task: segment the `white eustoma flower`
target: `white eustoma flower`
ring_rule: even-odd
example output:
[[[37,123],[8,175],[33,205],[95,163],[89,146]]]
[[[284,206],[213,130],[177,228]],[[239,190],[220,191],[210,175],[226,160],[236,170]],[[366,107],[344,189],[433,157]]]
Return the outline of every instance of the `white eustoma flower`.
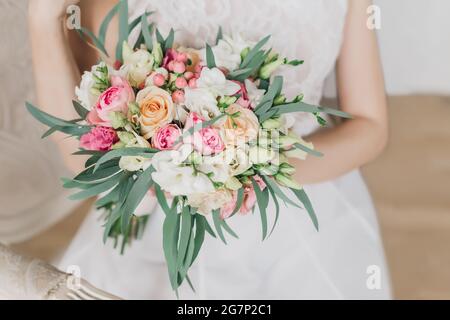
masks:
[[[226,79],[225,75],[220,69],[216,68],[210,69],[206,67],[202,69],[199,79],[197,79],[197,87],[208,90],[214,97],[218,97],[229,96],[236,94],[240,90],[240,86],[236,83],[232,81]]]
[[[231,177],[230,170],[230,160],[232,159],[227,159],[225,151],[216,155],[212,156],[206,156],[202,158],[202,161],[198,168],[202,173],[210,174],[213,181],[218,182],[224,183]]]
[[[219,40],[218,44],[212,48],[216,64],[219,67],[223,67],[231,71],[237,70],[242,62],[241,54],[244,49],[253,47],[254,43],[247,41],[239,34],[236,34],[232,37],[224,35],[223,39]],[[201,52],[203,60],[206,61],[206,51],[204,48]]]
[[[192,152],[192,147],[189,145],[184,145],[178,150],[166,151],[162,151],[155,154],[152,160],[152,164],[156,171],[151,174],[153,179],[164,191],[168,192],[173,196],[182,195],[186,195],[194,193],[206,193],[214,191],[215,189],[209,178],[204,174],[195,172],[194,168],[183,163]]]
[[[248,98],[250,102],[251,107],[254,108],[258,105],[265,94],[266,91],[262,89],[259,89],[256,84],[252,81],[251,81],[247,79],[245,81],[245,86],[248,94]]]
[[[185,99],[184,104],[191,112],[195,112],[203,117],[207,120],[209,120],[221,114],[219,109],[217,105],[217,100],[211,92],[206,89],[202,88],[194,88],[196,89],[189,88],[185,88]]]
[[[93,66],[90,71],[86,71],[83,73],[81,81],[79,87],[76,87],[75,92],[78,100],[83,106],[89,110],[91,110],[98,100],[100,95],[100,91],[92,90],[95,84],[94,75],[99,76],[99,73],[97,72],[97,68],[106,66],[105,62],[102,62]]]
[[[122,156],[119,161],[119,167],[123,170],[130,171],[128,172],[133,172],[141,170],[146,170],[151,164],[151,159],[137,156]],[[126,147],[135,147],[150,148],[151,146],[149,142],[140,136],[133,132],[135,139],[128,143]]]

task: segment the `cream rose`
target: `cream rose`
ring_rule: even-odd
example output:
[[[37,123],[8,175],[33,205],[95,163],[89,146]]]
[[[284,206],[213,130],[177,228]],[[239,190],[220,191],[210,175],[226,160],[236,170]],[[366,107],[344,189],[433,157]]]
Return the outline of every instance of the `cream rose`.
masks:
[[[138,103],[140,110],[140,114],[139,121],[141,125],[141,132],[146,139],[152,138],[156,130],[173,121],[175,114],[175,106],[169,93],[157,87],[151,86],[140,91],[137,95],[136,102]]]
[[[226,109],[227,114],[229,115],[227,119],[224,124],[226,143],[232,145],[240,145],[256,139],[260,128],[259,122],[255,114],[250,109],[244,108],[236,104],[233,104]]]
[[[233,201],[233,196],[232,192],[228,190],[223,188],[209,193],[196,193],[188,195],[187,200],[188,198],[188,204],[193,207],[198,209],[199,214],[207,215],[211,213],[215,210],[220,209],[226,205]]]

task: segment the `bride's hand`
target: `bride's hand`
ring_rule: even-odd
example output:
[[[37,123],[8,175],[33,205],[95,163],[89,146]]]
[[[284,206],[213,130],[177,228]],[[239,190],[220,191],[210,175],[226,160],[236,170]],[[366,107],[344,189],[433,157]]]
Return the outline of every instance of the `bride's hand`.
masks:
[[[78,4],[81,0],[29,0],[29,13],[30,19],[36,19],[40,21],[57,21],[65,17],[67,9],[70,5],[74,5]]]

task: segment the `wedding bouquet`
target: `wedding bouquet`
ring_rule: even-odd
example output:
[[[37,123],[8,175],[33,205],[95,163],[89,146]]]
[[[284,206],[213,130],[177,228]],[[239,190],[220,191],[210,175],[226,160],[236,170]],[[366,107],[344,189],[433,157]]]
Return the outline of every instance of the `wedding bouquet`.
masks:
[[[63,179],[64,188],[80,189],[70,198],[78,200],[100,195],[95,207],[105,210],[104,240],[111,238],[121,242],[122,251],[131,238],[141,235],[149,215],[139,216],[134,213],[148,192],[154,195],[165,214],[165,221],[162,227],[164,251],[172,287],[175,291],[185,279],[189,282],[188,271],[200,251],[206,232],[226,243],[225,233],[238,238],[226,221],[236,214],[247,214],[257,206],[262,228],[262,239],[267,238],[278,220],[280,201],[299,208],[302,203],[317,229],[318,221],[308,197],[302,188],[293,178],[296,169],[288,162],[290,158],[306,159],[307,154],[322,156],[313,147],[291,131],[294,120],[286,114],[297,112],[313,113],[322,126],[324,122],[320,112],[348,118],[344,112],[303,103],[301,94],[289,102],[283,94],[283,77],[271,75],[282,65],[299,66],[303,61],[286,59],[272,50],[264,49],[269,36],[254,44],[242,38],[223,35],[220,28],[215,45],[197,49],[174,45],[174,30],[165,37],[148,20],[149,12],[128,24],[127,1],[120,1],[106,17],[97,36],[82,27],[78,32],[100,51],[103,60],[83,75],[80,86],[76,90],[77,101],[73,101],[73,105],[80,118],[72,120],[63,120],[48,114],[27,103],[28,110],[37,120],[50,127],[44,137],[58,131],[79,139],[80,150],[73,155],[89,155],[84,171],[72,179]],[[112,65],[107,63],[110,59],[104,47],[105,35],[109,23],[115,14],[119,15],[119,42],[116,52],[116,62]],[[269,229],[267,207],[271,197],[275,206],[273,225]],[[141,30],[136,42],[129,45],[128,35],[139,25]]]

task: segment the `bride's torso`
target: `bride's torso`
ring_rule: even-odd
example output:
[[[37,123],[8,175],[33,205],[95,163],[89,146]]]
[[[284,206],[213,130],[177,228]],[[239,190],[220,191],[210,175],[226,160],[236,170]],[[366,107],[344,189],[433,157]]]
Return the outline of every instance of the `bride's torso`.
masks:
[[[288,98],[292,98],[301,93],[305,96],[305,101],[312,104],[318,104],[322,96],[324,81],[333,69],[340,49],[347,8],[347,0],[285,0],[281,1],[263,0],[166,0],[162,1],[142,0],[129,0],[130,19],[134,19],[146,11],[151,12],[150,21],[154,23],[165,37],[172,27],[175,31],[175,42],[180,45],[198,48],[204,47],[205,42],[214,43],[219,27],[227,34],[241,33],[243,37],[253,41],[257,41],[270,34],[269,46],[282,55],[292,59],[305,60],[304,64],[298,67],[284,67],[279,71],[284,77],[284,90]],[[315,118],[308,114],[296,114],[295,130],[302,135],[307,135],[319,128]],[[147,213],[157,204],[149,196],[147,200],[142,202],[137,213]],[[136,37],[138,29],[132,36]]]

